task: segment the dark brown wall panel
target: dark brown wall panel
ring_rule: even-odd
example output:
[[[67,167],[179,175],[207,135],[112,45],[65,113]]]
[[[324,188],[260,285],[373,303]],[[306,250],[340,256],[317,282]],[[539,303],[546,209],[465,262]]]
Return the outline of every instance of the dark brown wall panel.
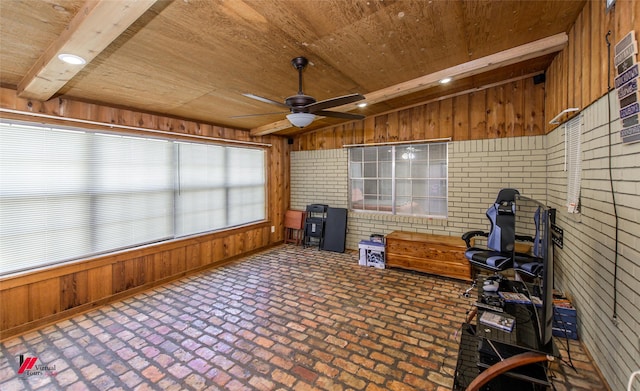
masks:
[[[523,136],[523,116],[524,94],[523,88],[524,80],[518,80],[505,85],[504,93],[505,105],[505,124],[507,137],[519,137]]]
[[[439,121],[440,101],[436,101],[426,104],[424,107],[424,115],[423,117],[422,126],[425,131],[425,138],[430,139],[440,137],[439,127],[440,129],[441,125]],[[446,129],[442,132],[445,133]]]
[[[416,140],[426,139],[425,112],[425,105],[421,105],[410,109],[406,109],[407,111],[411,111],[412,122],[411,127],[411,139]]]
[[[60,312],[61,294],[62,294],[60,278],[52,278],[29,284],[28,289],[28,301],[29,321],[34,321]]]
[[[81,271],[73,274],[66,275],[60,278],[61,287],[60,306],[62,311],[82,305],[89,302],[88,281],[88,275],[87,271]]]
[[[453,139],[457,141],[469,140],[470,136],[469,113],[470,109],[469,104],[469,95],[465,94],[454,98],[453,105],[453,117],[455,121],[453,125]]]
[[[93,268],[87,271],[88,281],[88,302],[94,302],[110,296],[113,294],[112,283],[113,276],[112,271],[112,265],[106,265],[99,267]]]
[[[493,88],[487,90],[487,96],[488,134],[488,138],[501,138],[506,137],[505,130],[505,118],[504,95],[504,85]]]
[[[546,116],[544,111],[545,91],[544,89],[537,88],[532,78],[524,80],[523,87],[524,93],[522,94],[524,99],[523,103],[523,136],[528,136],[539,135],[544,129],[544,119]]]
[[[481,90],[470,94],[470,139],[484,139],[488,138],[488,127],[487,123],[488,119],[487,98],[487,90]]]
[[[398,113],[398,132],[397,141],[407,141],[412,139],[412,131],[411,133],[412,125],[412,118],[413,110],[403,110]]]
[[[398,112],[392,112],[387,115],[386,129],[386,133],[388,142],[397,142],[399,139],[399,134],[400,124],[398,116]],[[390,129],[398,129],[394,132]]]
[[[24,285],[0,291],[0,327],[4,330],[13,328],[22,324],[26,324],[29,320],[29,307],[28,303],[29,297],[29,288],[27,285]]]

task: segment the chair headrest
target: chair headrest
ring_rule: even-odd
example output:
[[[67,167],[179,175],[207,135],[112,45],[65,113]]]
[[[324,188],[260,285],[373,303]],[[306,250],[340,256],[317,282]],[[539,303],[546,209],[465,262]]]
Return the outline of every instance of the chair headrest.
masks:
[[[518,190],[514,189],[507,188],[505,189],[501,189],[496,199],[496,203],[500,204],[505,203],[514,202],[515,200],[515,196],[520,194]]]

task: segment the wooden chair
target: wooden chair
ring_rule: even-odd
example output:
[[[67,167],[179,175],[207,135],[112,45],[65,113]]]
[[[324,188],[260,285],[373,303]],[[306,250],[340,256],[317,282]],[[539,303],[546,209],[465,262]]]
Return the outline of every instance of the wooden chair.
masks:
[[[301,244],[303,236],[304,225],[305,219],[305,212],[297,210],[288,210],[285,214],[285,219],[284,223],[285,227],[285,236],[284,243],[292,243],[296,245],[296,246]]]

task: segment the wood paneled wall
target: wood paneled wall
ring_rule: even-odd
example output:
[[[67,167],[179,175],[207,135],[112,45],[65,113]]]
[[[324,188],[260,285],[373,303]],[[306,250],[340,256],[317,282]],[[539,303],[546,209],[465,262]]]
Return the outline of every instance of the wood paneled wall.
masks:
[[[544,83],[535,84],[533,78],[529,77],[480,90],[434,101],[357,121],[302,134],[294,138],[294,150],[316,150],[340,148],[344,145],[355,144],[406,141],[450,137],[455,141],[539,135],[544,134]]]
[[[54,99],[44,103],[17,98],[14,90],[0,88],[0,107],[7,109],[40,113],[48,115],[168,131],[180,134],[213,137],[231,140],[251,141],[272,144],[266,148],[268,163],[268,202],[269,208],[266,221],[229,230],[151,245],[64,265],[56,266],[41,271],[25,273],[16,276],[0,278],[0,340],[28,331],[52,322],[172,280],[193,272],[216,266],[283,241],[284,237],[284,213],[289,204],[289,153],[286,138],[273,136],[251,137],[247,131],[223,128],[205,124],[64,99]],[[3,118],[10,117],[40,122],[44,120],[17,115],[2,113]],[[69,126],[100,128],[100,126],[81,125],[45,119],[49,122],[59,122]],[[271,233],[271,226],[275,226],[275,232]],[[115,128],[109,131],[119,131]]]
[[[614,8],[609,12],[605,12],[605,0],[601,1],[588,1],[569,33],[568,45],[554,60],[546,72],[546,92],[545,111],[549,121],[566,108],[578,107],[581,111],[608,92],[608,76],[613,89],[615,73],[613,62],[615,44],[631,30],[636,30],[636,40],[640,31],[640,0],[617,0]],[[606,35],[610,31],[609,41],[611,45],[611,58],[608,58]],[[564,122],[577,113],[565,114],[559,121]],[[546,133],[558,126],[545,123]]]

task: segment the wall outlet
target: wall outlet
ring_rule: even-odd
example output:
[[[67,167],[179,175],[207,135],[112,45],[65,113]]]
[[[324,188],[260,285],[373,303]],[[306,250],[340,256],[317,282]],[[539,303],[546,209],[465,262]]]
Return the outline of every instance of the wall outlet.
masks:
[[[275,231],[275,226],[271,226],[271,233],[274,233]]]

